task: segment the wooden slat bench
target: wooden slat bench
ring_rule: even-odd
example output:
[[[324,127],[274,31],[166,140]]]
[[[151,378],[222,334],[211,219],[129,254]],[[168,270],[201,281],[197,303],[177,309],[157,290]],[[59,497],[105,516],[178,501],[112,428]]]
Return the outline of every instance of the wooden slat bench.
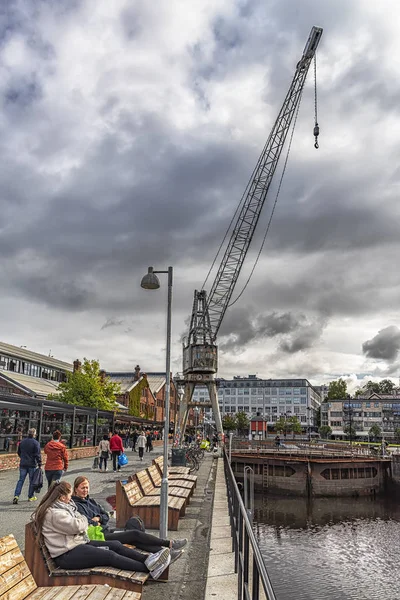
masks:
[[[104,585],[89,584],[81,585],[42,587],[37,584],[25,560],[13,535],[8,535],[0,539],[0,600],[107,600],[141,600],[141,592],[122,590],[118,593],[111,587]]]
[[[130,476],[129,480],[136,480],[144,496],[159,496],[161,491],[160,488],[155,486],[147,470],[147,469],[135,473],[137,474]],[[168,489],[168,497],[177,497],[185,499],[185,506],[187,506],[191,495],[191,490],[183,487],[173,486],[175,485],[171,484]]]
[[[160,496],[144,496],[136,481],[130,481],[124,485],[119,481],[116,482],[116,521],[117,527],[123,527],[129,518],[136,514],[142,519],[146,528],[155,529],[159,529],[160,517]],[[178,524],[179,518],[185,514],[185,500],[182,498],[168,496],[168,529],[175,531],[178,529]]]
[[[108,585],[113,588],[135,591],[141,593],[143,585],[149,577],[149,573],[125,571],[111,567],[95,567],[86,569],[72,570],[66,570],[59,568],[51,557],[43,541],[35,535],[34,523],[30,522],[25,527],[25,559],[38,586],[45,586],[99,584]]]
[[[186,467],[168,467],[168,478],[172,480],[176,479],[194,482],[197,485],[197,476],[188,473],[189,469]],[[157,467],[161,476],[163,475],[163,457],[161,456],[153,460],[153,464]],[[178,470],[182,469],[182,471]]]
[[[168,474],[169,484],[172,487],[184,488],[190,491],[190,496],[192,496],[195,488],[196,483],[181,479],[178,475],[176,479]],[[162,476],[159,470],[156,465],[151,465],[153,466],[148,467],[147,471],[151,480],[153,484],[156,488],[160,488],[162,481]]]
[[[190,471],[188,467],[180,466],[182,467],[169,467],[169,473],[182,474],[189,474]],[[154,459],[153,460],[153,464],[157,464],[160,468],[162,472],[163,469],[163,456],[161,455]]]

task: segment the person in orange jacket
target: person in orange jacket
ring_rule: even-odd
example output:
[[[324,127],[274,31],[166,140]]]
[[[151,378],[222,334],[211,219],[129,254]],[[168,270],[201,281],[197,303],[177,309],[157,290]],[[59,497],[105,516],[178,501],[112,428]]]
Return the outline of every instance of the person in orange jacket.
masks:
[[[49,488],[53,482],[59,482],[63,474],[68,468],[68,454],[65,446],[61,441],[61,432],[57,430],[52,435],[53,439],[46,444],[44,448],[44,452],[47,456],[45,467],[45,473]]]
[[[120,466],[118,462],[118,456],[124,452],[124,449],[122,439],[115,430],[110,440],[110,449],[112,456],[113,467],[113,471],[116,472],[116,470],[120,471]]]

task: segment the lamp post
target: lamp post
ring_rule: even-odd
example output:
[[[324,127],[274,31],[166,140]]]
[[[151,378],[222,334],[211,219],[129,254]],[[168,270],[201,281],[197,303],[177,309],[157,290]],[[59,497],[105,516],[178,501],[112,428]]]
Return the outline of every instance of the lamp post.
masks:
[[[164,422],[163,451],[163,473],[160,494],[160,538],[166,539],[168,532],[168,451],[170,400],[170,371],[171,349],[171,318],[172,296],[173,268],[169,266],[167,271],[154,271],[152,267],[148,267],[148,273],[142,278],[141,287],[145,289],[159,289],[160,283],[156,273],[168,274],[168,291],[167,314],[166,367],[165,401]]]

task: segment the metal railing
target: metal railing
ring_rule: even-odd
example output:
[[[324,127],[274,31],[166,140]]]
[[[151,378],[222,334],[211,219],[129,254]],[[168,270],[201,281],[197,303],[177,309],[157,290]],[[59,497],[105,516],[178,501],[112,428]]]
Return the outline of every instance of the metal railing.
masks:
[[[225,448],[223,452],[225,472],[228,494],[228,501],[232,538],[232,550],[235,555],[235,571],[238,575],[238,585],[237,600],[260,600],[260,586],[262,586],[266,600],[277,600],[262,557],[249,517],[231,468]]]

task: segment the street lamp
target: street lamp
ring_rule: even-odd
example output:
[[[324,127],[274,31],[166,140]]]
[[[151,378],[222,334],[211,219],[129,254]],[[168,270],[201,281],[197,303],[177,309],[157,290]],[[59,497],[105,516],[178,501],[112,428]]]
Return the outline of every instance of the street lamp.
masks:
[[[145,289],[157,289],[161,286],[156,273],[168,274],[168,292],[167,315],[166,369],[165,400],[164,423],[163,454],[163,473],[160,494],[160,538],[166,539],[168,532],[168,444],[170,404],[170,371],[171,349],[171,318],[172,296],[173,268],[169,266],[167,271],[154,271],[152,267],[148,267],[148,273],[142,278],[141,287]]]

